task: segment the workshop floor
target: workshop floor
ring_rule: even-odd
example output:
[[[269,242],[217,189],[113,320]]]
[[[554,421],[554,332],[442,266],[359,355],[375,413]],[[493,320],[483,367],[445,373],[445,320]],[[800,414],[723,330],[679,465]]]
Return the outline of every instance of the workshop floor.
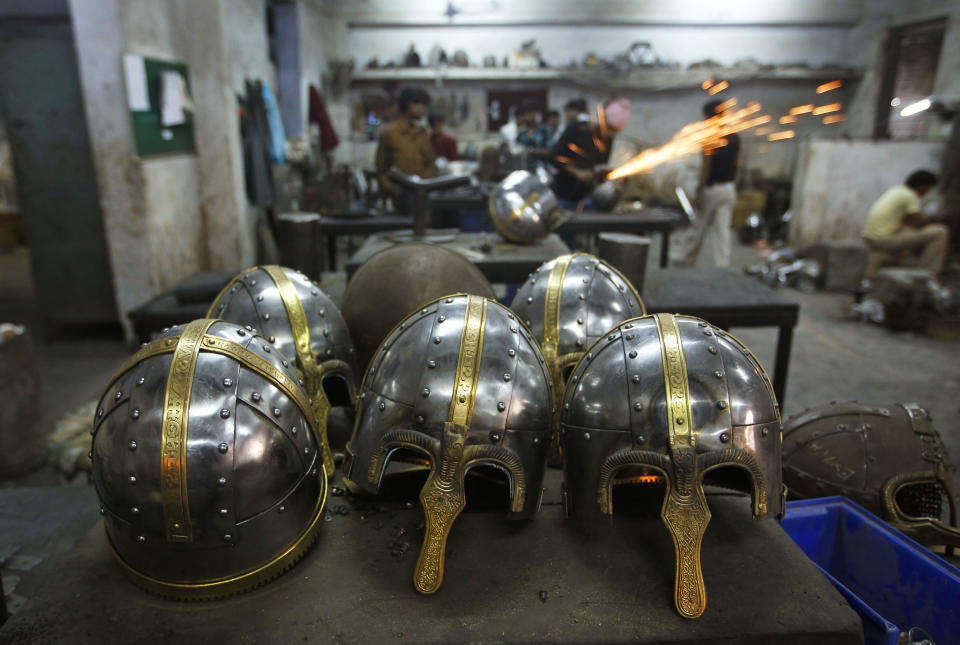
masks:
[[[801,303],[799,323],[795,331],[786,395],[783,408],[785,418],[806,408],[833,401],[854,399],[879,402],[914,401],[929,409],[955,461],[960,460],[960,368],[960,342],[937,340],[909,333],[894,333],[880,326],[848,320],[846,313],[852,299],[846,293],[804,293],[790,288],[783,293]],[[114,369],[128,356],[128,349],[119,338],[66,339],[43,343],[35,338],[36,355],[43,386],[44,433],[48,433],[64,415],[99,396]],[[0,253],[0,320],[29,320],[29,292],[28,257],[25,252]],[[765,365],[772,365],[776,338],[775,329],[753,328],[732,330]],[[1,487],[55,485],[62,479],[51,465],[16,480],[0,482]],[[329,274],[322,287],[336,300],[341,299],[346,280],[342,272]],[[734,266],[747,266],[759,260],[752,247],[733,244]],[[658,256],[658,249],[651,248],[651,265]]]

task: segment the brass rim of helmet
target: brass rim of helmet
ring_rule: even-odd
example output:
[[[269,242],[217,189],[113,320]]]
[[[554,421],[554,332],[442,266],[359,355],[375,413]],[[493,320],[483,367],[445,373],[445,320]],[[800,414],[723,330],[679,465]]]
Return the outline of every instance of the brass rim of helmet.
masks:
[[[327,478],[319,467],[317,477],[323,490],[317,501],[313,518],[307,527],[295,541],[283,551],[267,562],[255,568],[239,574],[215,579],[188,582],[170,581],[152,577],[139,572],[121,557],[107,531],[107,541],[114,556],[122,566],[125,574],[135,584],[149,593],[168,599],[185,601],[190,600],[215,600],[239,594],[259,587],[280,576],[295,565],[313,545],[318,537],[327,498],[328,489]]]

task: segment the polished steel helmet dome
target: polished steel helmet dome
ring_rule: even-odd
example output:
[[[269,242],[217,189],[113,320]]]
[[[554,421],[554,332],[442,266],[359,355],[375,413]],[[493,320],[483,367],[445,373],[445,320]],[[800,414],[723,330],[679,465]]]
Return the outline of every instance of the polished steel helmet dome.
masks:
[[[524,243],[533,242],[544,238],[566,221],[567,215],[559,206],[555,195],[550,187],[529,171],[518,170],[511,173],[494,188],[489,197],[489,212],[495,229],[501,236],[510,241]]]
[[[566,510],[572,521],[590,524],[613,512],[612,487],[620,478],[652,478],[667,484],[661,516],[673,538],[676,550],[675,606],[685,618],[698,618],[706,607],[706,594],[700,567],[700,542],[711,515],[703,490],[704,483],[746,488],[752,497],[755,518],[780,517],[785,491],[781,482],[781,428],[778,408],[769,379],[753,355],[732,336],[702,320],[683,315],[657,314],[628,320],[614,328],[589,349],[570,377],[561,414]]]
[[[326,498],[328,483],[322,471],[323,449],[314,414],[301,387],[293,364],[253,330],[209,318],[167,330],[132,356],[114,376],[99,403],[92,432],[92,472],[110,546],[130,578],[140,586],[159,595],[179,599],[216,598],[251,589],[279,575],[295,563],[315,541]]]
[[[295,364],[314,411],[319,419],[319,429],[324,448],[324,469],[328,476],[333,474],[334,466],[327,435],[327,422],[331,405],[352,406],[357,372],[355,351],[349,331],[338,309],[331,299],[305,275],[295,270],[275,265],[251,267],[236,276],[221,292],[211,306],[208,315],[243,326],[249,325],[256,329],[280,352]]]
[[[646,313],[642,300],[632,284],[615,268],[592,255],[580,252],[560,256],[541,265],[518,290],[510,307],[523,320],[540,345],[555,387],[556,407],[560,405],[568,376],[588,347],[622,321]]]
[[[348,447],[344,472],[348,482],[369,492],[379,491],[387,463],[397,450],[408,449],[422,454],[431,463],[432,470],[419,496],[426,516],[426,531],[413,582],[418,591],[427,595],[437,591],[442,581],[445,543],[452,524],[465,505],[464,476],[473,466],[488,465],[500,469],[509,477],[511,518],[528,518],[538,510],[551,428],[552,400],[549,377],[536,343],[512,312],[490,299],[460,294],[431,301],[402,321],[381,345],[364,378],[355,428]]]

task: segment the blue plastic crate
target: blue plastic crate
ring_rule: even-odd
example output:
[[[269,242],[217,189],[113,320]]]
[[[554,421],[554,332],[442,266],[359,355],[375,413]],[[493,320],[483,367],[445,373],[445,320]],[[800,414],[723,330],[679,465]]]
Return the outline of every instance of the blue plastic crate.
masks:
[[[940,645],[960,643],[960,570],[845,497],[828,497],[788,502],[783,528],[838,589],[862,617],[866,645],[897,645],[900,633],[914,627],[921,627]]]

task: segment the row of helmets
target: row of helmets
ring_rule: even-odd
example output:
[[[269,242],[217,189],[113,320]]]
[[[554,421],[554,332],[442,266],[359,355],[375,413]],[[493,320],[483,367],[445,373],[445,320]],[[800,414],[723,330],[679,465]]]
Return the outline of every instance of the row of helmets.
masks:
[[[328,479],[334,468],[326,431],[333,406],[357,406],[342,472],[349,487],[377,493],[388,461],[396,454],[419,453],[433,466],[420,494],[426,529],[414,574],[415,589],[427,595],[440,589],[446,539],[465,503],[464,476],[473,467],[490,464],[508,474],[512,518],[530,518],[538,511],[547,459],[563,465],[565,511],[572,522],[590,526],[612,511],[613,486],[640,477],[666,486],[661,516],[677,547],[675,607],[685,618],[701,616],[707,602],[699,563],[700,541],[710,516],[703,490],[704,476],[721,466],[734,466],[750,476],[730,478],[730,486],[747,481],[755,517],[780,516],[783,506],[780,466],[780,417],[768,378],[750,352],[729,334],[693,317],[646,313],[638,293],[618,271],[590,254],[563,255],[543,265],[520,287],[510,309],[494,301],[490,287],[458,264],[467,260],[439,246],[420,245],[383,252],[359,270],[345,293],[343,317],[326,294],[299,272],[275,266],[254,267],[236,276],[214,301],[207,318],[166,330],[134,354],[111,380],[99,404],[93,428],[93,474],[110,545],[128,575],[142,587],[164,596],[183,599],[221,597],[258,586],[290,568],[314,542],[324,511]],[[370,355],[353,347],[350,329],[358,339],[382,341]],[[479,294],[452,293],[449,282],[478,285]],[[360,391],[355,393],[358,360],[367,366]],[[370,330],[402,318],[389,332]],[[425,261],[429,271],[408,270]],[[429,275],[423,284],[409,276]]]
[[[666,487],[661,516],[676,546],[675,604],[680,614],[694,619],[705,611],[706,595],[700,568],[700,542],[710,517],[703,482],[747,488],[755,518],[782,515],[780,414],[767,376],[752,354],[732,336],[699,319],[678,315],[646,315],[640,297],[624,277],[600,259],[582,253],[561,256],[543,265],[518,291],[509,309],[497,303],[483,276],[462,256],[435,245],[411,244],[383,251],[358,270],[345,293],[343,315],[319,287],[299,272],[275,266],[254,267],[238,275],[221,291],[205,319],[166,330],[134,354],[111,380],[99,404],[93,428],[93,474],[110,546],[127,574],[139,585],[162,596],[184,599],[222,597],[261,585],[291,567],[314,542],[324,512],[328,479],[334,469],[328,437],[336,411],[347,409],[356,417],[346,451],[343,476],[352,488],[378,492],[388,460],[409,450],[429,459],[431,470],[420,496],[426,519],[424,538],[413,581],[420,593],[435,593],[442,582],[445,539],[465,504],[464,475],[476,465],[493,465],[508,474],[511,518],[529,518],[538,510],[546,461],[564,466],[564,504],[571,523],[591,526],[613,510],[613,487],[625,482],[657,481]],[[368,366],[357,391],[358,365]]]

